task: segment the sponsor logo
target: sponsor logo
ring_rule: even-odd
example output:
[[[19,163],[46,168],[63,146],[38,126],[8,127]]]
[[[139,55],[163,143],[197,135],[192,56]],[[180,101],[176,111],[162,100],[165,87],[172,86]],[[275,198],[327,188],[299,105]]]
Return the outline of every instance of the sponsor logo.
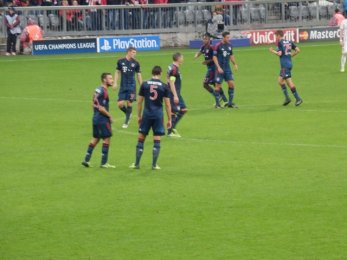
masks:
[[[105,51],[109,51],[112,47],[110,45],[109,41],[107,39],[103,39],[103,43],[100,48]]]
[[[98,52],[122,52],[129,48],[129,47],[133,47],[137,49],[138,50],[159,50],[160,48],[160,37],[158,36],[135,36],[131,37],[104,37],[98,38]]]
[[[251,45],[255,45],[272,44],[277,42],[275,34],[276,30],[277,29],[271,29],[273,30],[264,30],[248,31],[244,31],[240,33],[250,39],[250,41]],[[295,42],[298,42],[298,30],[293,28],[291,29],[285,29],[283,30],[284,34],[284,39]]]
[[[304,31],[300,31],[299,34],[299,39],[300,41],[304,41],[308,40],[309,36],[309,34],[306,30]]]
[[[75,39],[53,40],[42,40],[33,42],[33,55],[48,54],[62,54],[77,53],[92,52],[96,52],[97,46],[95,37],[94,39]]]
[[[335,40],[339,39],[340,35],[340,29],[337,27],[325,27],[323,28],[301,29],[299,31],[299,35],[300,41],[320,41]]]

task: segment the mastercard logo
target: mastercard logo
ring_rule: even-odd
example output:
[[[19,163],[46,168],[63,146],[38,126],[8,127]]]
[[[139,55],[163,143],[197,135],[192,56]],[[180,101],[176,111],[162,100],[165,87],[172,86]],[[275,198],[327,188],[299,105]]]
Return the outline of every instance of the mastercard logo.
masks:
[[[308,40],[309,36],[309,33],[307,31],[304,31],[300,32],[299,36],[300,40],[304,40],[302,41]]]

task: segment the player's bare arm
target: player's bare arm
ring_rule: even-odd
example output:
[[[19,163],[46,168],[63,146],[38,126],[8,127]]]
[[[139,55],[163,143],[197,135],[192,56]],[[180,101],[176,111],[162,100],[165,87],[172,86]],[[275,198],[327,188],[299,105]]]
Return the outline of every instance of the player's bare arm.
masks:
[[[167,127],[168,129],[172,127],[171,109],[170,100],[169,98],[164,98],[166,112],[167,114]]]
[[[231,61],[234,67],[235,71],[239,70],[238,69],[238,66],[236,62],[236,60],[234,56],[235,55],[231,55],[230,57],[230,61]]]
[[[275,48],[271,47],[270,46],[269,51],[273,54],[279,56],[283,55],[282,54],[282,52],[281,51],[277,51],[273,49]]]
[[[143,80],[142,79],[142,74],[141,73],[137,73],[137,78],[139,85],[142,85]]]
[[[138,120],[138,124],[140,124],[142,119],[142,110],[144,98],[143,96],[138,96],[137,111]]]
[[[199,56],[200,58],[201,52],[197,52],[194,56],[194,57],[196,60]]]
[[[114,76],[114,82],[112,87],[114,91],[115,90],[117,89],[117,84],[119,77],[120,79],[120,74],[121,74],[120,70],[116,70]]]
[[[218,73],[220,73],[220,74],[224,72],[222,68],[220,66],[218,60],[216,56],[213,56],[213,60],[217,68]]]
[[[290,55],[293,57],[300,53],[300,50],[297,46],[294,50],[294,52]]]
[[[99,112],[108,117],[109,118],[111,123],[113,122],[112,116],[111,115],[106,109],[106,108],[100,105],[98,107]]]
[[[176,91],[175,84],[175,79],[177,79],[173,76],[172,75],[169,79],[169,83],[170,89],[174,97],[174,103],[177,104],[179,103],[179,99]]]

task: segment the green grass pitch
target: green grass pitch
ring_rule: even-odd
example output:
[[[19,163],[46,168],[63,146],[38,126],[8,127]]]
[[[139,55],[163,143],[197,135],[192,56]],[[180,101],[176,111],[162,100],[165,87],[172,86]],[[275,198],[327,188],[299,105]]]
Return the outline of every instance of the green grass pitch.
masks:
[[[183,76],[183,96],[190,110],[178,127],[182,139],[163,138],[158,164],[162,167],[161,171],[151,171],[152,135],[147,139],[140,171],[127,169],[134,159],[137,131],[135,115],[128,129],[122,130],[123,115],[116,107],[116,93],[111,91],[111,110],[115,120],[108,163],[117,165],[117,169],[99,169],[101,146],[96,147],[92,160],[94,168],[86,169],[80,165],[91,136],[91,98],[102,72],[114,72],[116,59],[124,54],[89,54],[65,56],[0,57],[1,77],[0,112],[1,145],[0,150],[0,259],[345,259],[347,255],[347,160],[347,110],[346,106],[347,74],[338,72],[341,48],[336,43],[298,45],[302,51],[294,60],[293,79],[304,102],[301,107],[282,107],[283,97],[276,81],[279,71],[279,59],[268,52],[268,47],[239,48],[234,51],[240,70],[235,74],[236,86],[235,101],[241,109],[214,110],[213,99],[201,86],[206,67],[192,57],[196,50],[179,49],[186,57],[181,69]],[[139,52],[137,58],[141,63],[144,80],[148,78],[153,65],[161,65],[165,72],[175,48],[156,52]]]

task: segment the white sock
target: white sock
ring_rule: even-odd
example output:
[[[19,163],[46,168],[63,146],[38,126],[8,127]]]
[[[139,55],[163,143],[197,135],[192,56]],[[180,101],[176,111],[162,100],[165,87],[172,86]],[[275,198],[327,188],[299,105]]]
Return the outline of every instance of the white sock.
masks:
[[[347,57],[344,55],[342,55],[341,58],[341,69],[345,68],[346,59]]]

